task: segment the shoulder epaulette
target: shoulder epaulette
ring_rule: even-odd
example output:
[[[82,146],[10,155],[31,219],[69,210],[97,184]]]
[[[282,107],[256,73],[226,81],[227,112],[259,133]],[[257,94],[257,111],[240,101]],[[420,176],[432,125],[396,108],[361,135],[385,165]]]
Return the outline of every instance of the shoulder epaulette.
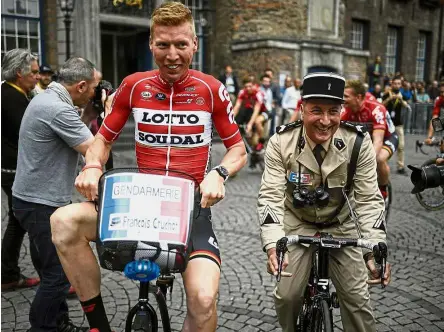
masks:
[[[356,124],[346,121],[341,121],[340,123],[340,127],[350,130],[359,134],[360,135],[364,135],[364,126]]]
[[[300,120],[296,120],[298,121],[293,122],[283,125],[280,126],[276,128],[276,133],[280,134],[287,131],[297,128],[301,126],[303,122]]]

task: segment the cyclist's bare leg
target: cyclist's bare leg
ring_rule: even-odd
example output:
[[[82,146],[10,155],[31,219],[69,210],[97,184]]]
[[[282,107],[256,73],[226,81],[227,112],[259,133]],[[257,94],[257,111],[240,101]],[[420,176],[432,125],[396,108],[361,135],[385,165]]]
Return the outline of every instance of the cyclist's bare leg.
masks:
[[[381,187],[382,186],[388,185],[390,178],[390,168],[388,165],[388,160],[389,160],[391,156],[391,152],[387,149],[383,147],[384,148],[381,148],[377,156],[377,165],[378,183]]]
[[[260,139],[264,137],[264,124],[265,120],[263,116],[261,115],[260,115],[256,118],[255,123],[255,129],[256,127],[255,137],[254,141],[256,142],[255,147],[260,141]]]
[[[100,292],[100,286],[101,278],[99,266],[97,260],[89,243],[96,240],[97,228],[97,214],[94,204],[90,202],[79,203],[68,205],[58,209],[50,218],[51,222],[52,240],[56,248],[61,263],[69,281],[75,289],[80,301],[87,301],[97,296]]]
[[[192,332],[196,331],[207,332],[212,332],[216,331],[217,323],[216,297],[218,292],[220,276],[220,267],[214,262],[205,258],[196,258],[189,261],[186,270],[183,274],[183,280],[186,293],[187,305],[187,315],[184,322],[183,332]]]

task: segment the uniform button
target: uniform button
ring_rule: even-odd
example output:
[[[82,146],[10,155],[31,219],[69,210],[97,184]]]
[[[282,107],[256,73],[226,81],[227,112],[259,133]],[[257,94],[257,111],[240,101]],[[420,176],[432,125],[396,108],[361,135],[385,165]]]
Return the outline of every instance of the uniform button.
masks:
[[[322,219],[319,217],[316,219],[319,221]]]
[[[345,185],[346,182],[343,180],[342,182],[341,180],[341,185]]]

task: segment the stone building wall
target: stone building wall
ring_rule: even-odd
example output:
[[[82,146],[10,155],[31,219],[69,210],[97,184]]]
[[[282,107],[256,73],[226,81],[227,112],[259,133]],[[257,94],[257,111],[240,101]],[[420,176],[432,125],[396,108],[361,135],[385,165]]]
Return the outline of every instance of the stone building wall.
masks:
[[[421,0],[348,0],[346,9],[347,13],[344,25],[346,30],[346,34],[350,34],[352,19],[359,19],[369,21],[370,29],[369,49],[371,56],[368,61],[371,62],[376,55],[381,55],[384,63],[386,48],[388,25],[396,26],[401,28],[402,41],[402,45],[399,68],[409,80],[415,79],[417,43],[420,31],[430,33],[432,37],[430,41],[430,53],[428,57],[428,71],[426,75],[429,79],[433,79],[436,69],[436,61],[438,41],[439,19],[439,8],[431,8],[420,5]],[[344,45],[349,48],[349,42]]]

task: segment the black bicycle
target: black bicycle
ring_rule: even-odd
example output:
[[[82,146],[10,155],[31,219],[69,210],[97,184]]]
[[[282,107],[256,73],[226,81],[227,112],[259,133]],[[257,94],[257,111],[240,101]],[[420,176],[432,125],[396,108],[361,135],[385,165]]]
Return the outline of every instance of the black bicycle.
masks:
[[[163,332],[171,332],[170,319],[166,302],[167,293],[172,291],[175,278],[174,273],[182,273],[186,268],[189,252],[189,242],[193,220],[200,214],[199,204],[201,196],[194,186],[195,178],[179,171],[169,171],[166,177],[164,169],[144,168],[118,168],[104,172],[99,182],[98,221],[98,230],[99,238],[96,242],[100,265],[107,270],[122,271],[127,278],[140,282],[138,303],[129,312],[126,319],[125,332],[157,332],[159,327],[157,312],[148,299],[153,294],[160,314]]]
[[[312,258],[312,266],[308,284],[306,288],[302,308],[298,315],[295,330],[299,332],[333,332],[333,321],[332,308],[339,308],[339,302],[336,292],[330,293],[330,280],[328,272],[329,268],[329,251],[332,249],[339,249],[348,246],[366,248],[372,250],[375,257],[375,261],[381,265],[381,284],[384,289],[384,277],[386,270],[387,247],[385,243],[381,242],[376,244],[372,242],[362,239],[340,238],[335,238],[326,233],[321,233],[319,237],[315,236],[305,236],[295,235],[281,238],[277,243],[276,247],[276,251],[278,262],[278,270],[277,281],[279,282],[281,278],[284,256],[287,251],[287,246],[298,243],[305,244],[313,244],[318,247],[314,252]]]

